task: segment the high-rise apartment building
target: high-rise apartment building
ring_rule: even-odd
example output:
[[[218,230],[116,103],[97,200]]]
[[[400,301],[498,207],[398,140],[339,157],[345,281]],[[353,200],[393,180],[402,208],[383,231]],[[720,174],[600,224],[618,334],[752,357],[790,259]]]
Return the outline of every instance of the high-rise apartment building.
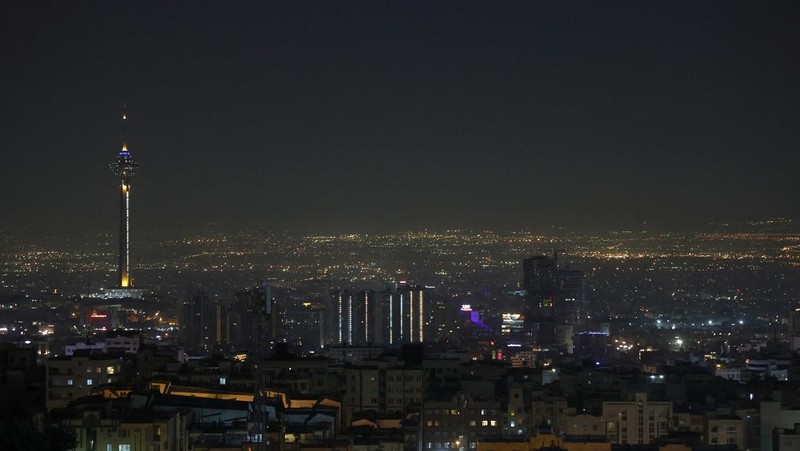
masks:
[[[206,293],[202,292],[196,292],[187,294],[181,303],[179,313],[180,338],[184,345],[191,351],[208,351],[211,343],[212,329],[212,317],[214,312],[212,304]]]
[[[268,281],[262,281],[260,285],[235,293],[228,312],[230,327],[230,341],[236,348],[246,352],[256,352],[259,347],[259,340],[265,343],[274,341],[280,330],[280,317],[271,286]]]
[[[525,333],[537,344],[543,347],[559,346],[568,350],[572,348],[571,340],[574,326],[580,322],[580,312],[585,298],[585,272],[578,270],[572,270],[567,267],[558,267],[557,254],[552,257],[546,256],[535,256],[523,260],[523,277],[522,286],[526,293],[523,305],[523,310],[526,317]]]
[[[328,312],[329,344],[345,344],[357,345],[374,344],[388,346],[393,346],[405,343],[422,343],[425,337],[427,318],[426,288],[419,286],[411,286],[403,284],[395,290],[388,289],[383,291],[365,290],[360,291],[338,290],[331,293],[327,307]]]
[[[331,334],[328,341],[333,344],[356,344],[353,339],[356,338],[354,327],[354,313],[356,300],[354,294],[349,290],[341,290],[332,292],[329,298],[328,311],[329,330]]]
[[[555,316],[557,324],[564,325],[575,325],[579,323],[581,318],[581,312],[585,297],[585,275],[584,271],[578,270],[572,270],[568,268],[558,268],[556,284],[557,284],[555,309]]]
[[[542,347],[549,347],[555,345],[555,303],[557,284],[556,285],[557,264],[556,260],[547,256],[535,256],[523,260],[523,288],[526,292],[524,300],[523,310],[526,317],[525,326],[526,335],[533,340],[533,342]]]
[[[398,313],[398,319],[395,323],[398,339],[397,343],[420,343],[424,342],[425,336],[426,314],[426,289],[421,286],[409,286],[403,285],[396,290]]]
[[[794,352],[800,350],[800,308],[793,308],[790,310],[789,317],[790,332],[789,336],[790,344],[790,349]]]

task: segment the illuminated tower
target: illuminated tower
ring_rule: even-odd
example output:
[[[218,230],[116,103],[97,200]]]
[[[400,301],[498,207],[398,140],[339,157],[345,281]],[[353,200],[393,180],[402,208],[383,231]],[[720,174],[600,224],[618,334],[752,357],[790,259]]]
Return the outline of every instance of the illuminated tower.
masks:
[[[119,262],[118,266],[119,280],[119,288],[126,288],[132,287],[132,280],[130,270],[130,198],[131,180],[138,166],[134,161],[127,147],[127,111],[125,110],[122,116],[123,138],[122,147],[118,154],[116,161],[109,166],[119,179],[120,199],[120,220],[119,243]]]

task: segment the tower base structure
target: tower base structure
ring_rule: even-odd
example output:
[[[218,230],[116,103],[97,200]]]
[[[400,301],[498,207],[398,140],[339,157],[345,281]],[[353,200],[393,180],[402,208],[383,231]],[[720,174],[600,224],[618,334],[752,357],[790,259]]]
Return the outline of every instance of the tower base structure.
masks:
[[[106,288],[101,290],[96,296],[104,299],[121,299],[125,298],[142,299],[145,290],[141,288],[126,288],[114,287],[112,288]]]

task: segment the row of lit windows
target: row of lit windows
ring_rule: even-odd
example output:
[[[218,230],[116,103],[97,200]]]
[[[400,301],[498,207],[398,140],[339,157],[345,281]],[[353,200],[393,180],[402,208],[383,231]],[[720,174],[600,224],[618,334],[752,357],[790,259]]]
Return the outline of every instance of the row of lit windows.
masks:
[[[437,442],[427,442],[427,449],[434,449],[443,448],[447,449],[452,448],[456,449],[460,447],[460,442],[443,442],[445,443]],[[469,449],[477,449],[477,442],[469,442]]]
[[[105,369],[106,374],[112,375],[119,371],[113,366],[107,366]],[[99,374],[103,373],[103,368],[99,367],[96,367],[94,373],[95,371],[98,375]],[[90,368],[87,368],[87,373],[92,373],[94,369]]]
[[[428,420],[425,424],[429,427],[439,427],[443,425],[447,425],[450,424],[446,421],[432,420]],[[480,423],[481,427],[489,427],[487,426],[496,427],[497,425],[497,420],[482,420]],[[478,423],[477,420],[469,420],[469,427],[477,427]]]
[[[100,374],[104,372],[110,375],[115,374],[119,372],[118,366],[108,366],[104,368],[102,367],[86,367],[86,373],[95,373]],[[51,374],[57,374],[61,372],[60,370],[65,369],[68,374],[72,372],[72,368],[68,367],[66,368],[50,367],[49,370]],[[80,361],[78,366],[82,366]]]
[[[435,416],[460,415],[463,413],[457,409],[432,409],[425,412],[426,416]],[[492,409],[480,409],[479,412],[481,416],[491,415],[489,416],[496,415],[496,410]],[[472,411],[470,410],[465,413],[472,414],[477,414],[479,410]]]
[[[727,426],[727,427],[726,431],[729,433],[736,433],[738,430],[739,429],[735,426]],[[719,431],[719,427],[715,425],[711,427],[711,432],[717,432]]]
[[[86,378],[86,385],[91,387],[94,383],[94,379],[90,378]],[[74,384],[74,380],[70,378],[71,379],[67,379],[67,386],[73,386]],[[107,382],[107,383],[111,383],[113,381],[109,378],[108,377]]]

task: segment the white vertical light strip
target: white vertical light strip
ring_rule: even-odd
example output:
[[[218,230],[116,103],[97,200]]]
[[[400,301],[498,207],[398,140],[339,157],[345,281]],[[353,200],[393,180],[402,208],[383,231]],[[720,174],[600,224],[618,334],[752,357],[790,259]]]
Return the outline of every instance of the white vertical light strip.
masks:
[[[343,341],[343,326],[342,322],[343,316],[342,299],[342,295],[340,291],[337,298],[338,300],[338,322],[337,320],[338,326],[338,344],[341,344]]]
[[[415,342],[414,313],[414,293],[413,288],[409,290],[409,338],[408,336],[409,342]]]
[[[124,227],[120,234],[120,238],[122,246],[119,252],[125,255],[120,255],[120,263],[121,265],[119,277],[120,287],[125,288],[130,287],[130,241],[129,237],[130,233],[130,218],[129,195],[130,186],[124,180],[120,180],[122,197],[121,199],[123,210],[121,214],[123,217],[119,219],[124,223]]]
[[[370,317],[369,312],[369,293],[365,291],[364,297],[365,311],[365,315],[364,322],[365,320],[364,333],[364,338],[366,342],[370,342],[369,337],[369,321]]]
[[[389,343],[394,345],[394,338],[393,334],[394,330],[393,305],[393,295],[389,293]]]
[[[424,313],[423,315],[424,299],[423,291],[421,288],[418,297],[419,301],[418,312],[419,320],[418,318],[419,338],[419,342],[422,343],[424,338],[423,334],[424,328]]]
[[[353,297],[350,293],[347,298],[348,302],[348,344],[351,345],[353,344]]]
[[[398,338],[401,343],[404,339],[404,312],[403,305],[404,301],[403,296],[401,293],[399,296],[399,309],[400,307],[399,316],[399,331],[400,335]]]

